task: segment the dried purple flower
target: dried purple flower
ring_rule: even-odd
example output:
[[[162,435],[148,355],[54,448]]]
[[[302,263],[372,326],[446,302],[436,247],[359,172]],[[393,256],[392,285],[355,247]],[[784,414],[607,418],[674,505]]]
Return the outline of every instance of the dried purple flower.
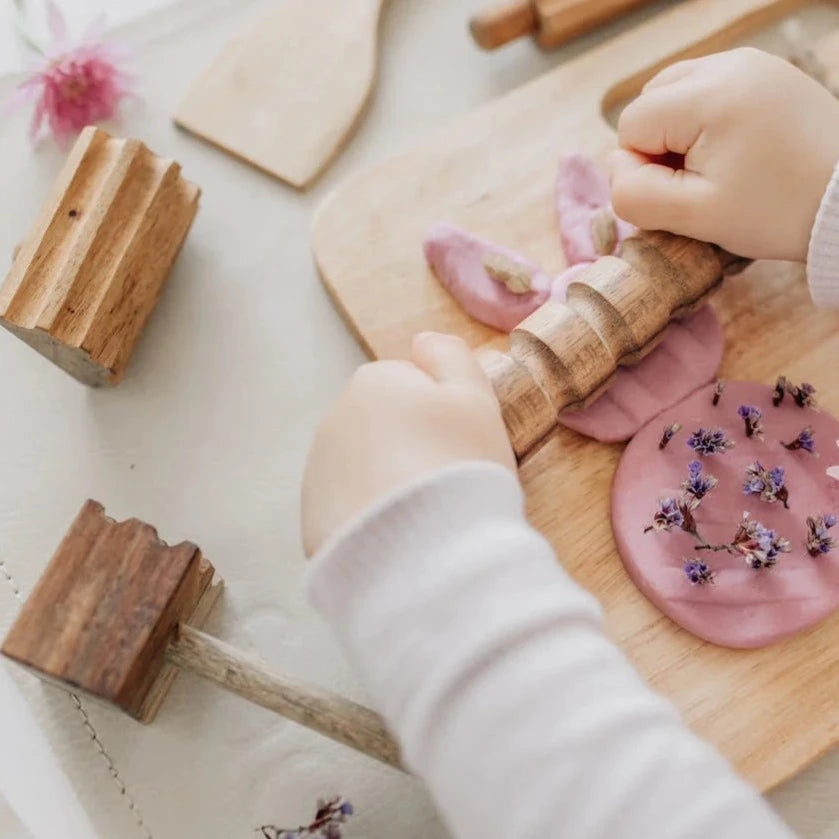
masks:
[[[744,420],[746,436],[762,438],[763,434],[763,429],[761,421],[762,417],[762,413],[756,406],[748,405],[741,405],[738,409],[738,415]]]
[[[703,456],[724,453],[735,445],[734,443],[726,438],[724,431],[720,429],[710,430],[700,428],[690,436],[687,441],[687,445],[699,454]]]
[[[776,531],[767,528],[759,522],[749,519],[749,514],[745,512],[731,545],[734,551],[741,554],[748,565],[755,569],[770,567],[776,564],[781,554],[790,551],[790,541],[777,535]]]
[[[773,405],[776,407],[780,406],[783,400],[788,387],[788,383],[785,376],[779,376],[774,389],[773,400]]]
[[[746,468],[746,478],[743,489],[744,493],[748,495],[758,495],[764,501],[771,503],[781,501],[785,508],[789,508],[788,502],[789,494],[785,482],[785,471],[782,466],[768,470],[759,462],[755,462]]]
[[[806,518],[808,531],[806,544],[809,554],[814,557],[824,554],[836,547],[836,541],[827,531],[837,524],[837,517],[833,514],[829,513],[815,518],[811,517]]]
[[[716,382],[713,393],[712,404],[713,406],[717,406],[724,391],[726,386],[725,380],[719,379]]]
[[[671,497],[659,499],[658,508],[653,518],[653,523],[645,529],[644,533],[652,530],[659,532],[668,532],[675,527],[683,530],[685,523],[685,516],[684,511],[678,501]]]
[[[677,422],[672,423],[672,424],[665,426],[659,445],[659,449],[663,450],[673,438],[681,429],[682,425]]]
[[[707,564],[699,560],[692,559],[685,561],[683,568],[685,575],[690,582],[695,585],[702,585],[714,582],[714,573]]]
[[[814,397],[816,390],[813,385],[805,382],[798,386],[787,384],[787,389],[798,406],[803,408],[808,407],[815,407],[815,401]]]
[[[309,825],[300,827],[294,830],[281,829],[271,825],[265,825],[255,830],[267,839],[303,839],[308,836],[314,839],[342,839],[342,833],[340,825],[346,822],[348,817],[354,814],[354,809],[351,803],[338,796],[329,800],[318,799],[315,817]]]
[[[802,430],[794,440],[789,443],[782,443],[783,446],[789,450],[796,450],[800,449],[812,454],[815,453],[816,445],[813,428],[808,426]]]
[[[698,506],[698,502],[708,494],[718,483],[718,479],[712,475],[702,476],[703,465],[699,460],[694,460],[688,465],[689,473],[688,478],[680,485],[686,496],[690,496],[697,503],[695,506],[691,505],[693,509]]]

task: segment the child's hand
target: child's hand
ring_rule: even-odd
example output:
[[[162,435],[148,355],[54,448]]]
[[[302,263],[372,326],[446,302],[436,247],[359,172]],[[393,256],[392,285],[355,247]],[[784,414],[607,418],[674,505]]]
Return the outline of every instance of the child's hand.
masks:
[[[620,216],[644,229],[662,229],[717,244],[739,256],[806,261],[810,232],[822,197],[839,156],[839,104],[827,90],[783,59],[747,48],[678,63],[663,70],[645,86],[640,96],[623,111],[617,129],[622,150],[612,154],[612,183],[614,208]],[[674,155],[684,155],[684,169],[672,168]]]
[[[312,555],[342,525],[374,503],[416,479],[456,462],[476,459],[494,461],[515,471],[515,460],[492,387],[465,342],[455,337],[427,333],[416,336],[412,350],[412,363],[391,361],[368,364],[359,369],[316,435],[304,475],[302,507],[303,543],[307,555]]]

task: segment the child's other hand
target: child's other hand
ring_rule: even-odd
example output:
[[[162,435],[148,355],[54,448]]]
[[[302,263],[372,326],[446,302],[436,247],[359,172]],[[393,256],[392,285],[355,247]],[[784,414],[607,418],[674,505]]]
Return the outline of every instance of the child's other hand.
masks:
[[[810,233],[820,202],[839,156],[839,104],[826,89],[781,58],[747,48],[676,63],[656,75],[621,115],[618,132],[621,149],[612,156],[612,190],[616,213],[644,229],[661,229],[717,244],[734,253],[751,258],[772,258],[806,261]],[[675,169],[667,164],[684,155],[684,169]]]
[[[344,524],[376,502],[410,482],[461,460],[491,460],[515,471],[515,460],[492,387],[467,345],[459,338],[425,332],[414,339],[411,362],[388,361],[369,364],[359,369],[317,433],[307,463],[303,483],[302,512],[303,543],[307,555],[312,555]]]

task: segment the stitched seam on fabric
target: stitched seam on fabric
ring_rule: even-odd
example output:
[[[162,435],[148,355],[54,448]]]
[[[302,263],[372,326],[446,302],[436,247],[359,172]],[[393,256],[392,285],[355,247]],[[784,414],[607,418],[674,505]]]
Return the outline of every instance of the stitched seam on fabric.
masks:
[[[82,723],[90,739],[101,756],[106,765],[108,772],[116,784],[135,820],[138,828],[147,839],[154,839],[145,823],[141,813],[133,797],[129,792],[117,769],[113,760],[106,750],[87,713],[79,697],[71,692],[66,692],[82,718]],[[23,604],[23,598],[20,588],[6,566],[4,561],[0,559],[0,573],[11,588],[15,599]]]

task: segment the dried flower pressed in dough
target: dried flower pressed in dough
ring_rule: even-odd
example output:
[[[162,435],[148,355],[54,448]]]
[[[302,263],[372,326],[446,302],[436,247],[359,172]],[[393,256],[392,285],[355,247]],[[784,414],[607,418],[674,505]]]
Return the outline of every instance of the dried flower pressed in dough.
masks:
[[[726,382],[722,379],[718,379],[716,382],[713,393],[712,404],[713,406],[717,406],[719,403],[726,386]]]
[[[744,513],[740,524],[731,545],[731,549],[743,556],[744,560],[749,567],[756,569],[771,567],[776,564],[782,553],[790,552],[791,548],[789,540],[779,536],[774,530],[767,528],[760,522],[750,519],[748,513]]]
[[[836,540],[827,532],[837,524],[837,517],[832,512],[816,517],[808,517],[806,521],[808,530],[806,543],[809,554],[814,557],[822,555],[836,547]]]
[[[703,456],[724,453],[734,446],[733,442],[726,438],[724,431],[720,429],[714,429],[708,430],[700,428],[688,438],[687,445],[698,454]]]
[[[796,438],[788,443],[781,443],[787,450],[802,450],[815,455],[816,448],[816,444],[812,427],[807,426],[798,434]]]
[[[272,825],[264,825],[255,830],[267,839],[342,839],[342,831],[341,827],[354,812],[353,805],[348,801],[338,796],[327,800],[319,799],[317,805],[317,810],[313,821],[308,825],[293,829],[286,829],[278,828]]]
[[[682,429],[682,424],[675,422],[665,426],[659,445],[659,449],[663,450],[678,432]]]
[[[653,517],[653,523],[645,529],[645,533],[651,530],[658,532],[668,532],[674,528],[684,529],[685,525],[685,518],[684,511],[676,498],[668,497],[658,500],[658,508]]]
[[[806,382],[797,386],[787,383],[787,389],[795,402],[796,405],[803,408],[810,407],[812,408],[816,406],[815,398],[816,388],[811,384]]]
[[[703,585],[713,583],[715,574],[705,562],[695,559],[689,559],[684,562],[683,570],[689,582],[694,585]]]
[[[699,460],[695,460],[690,463],[688,468],[689,472],[688,477],[681,485],[687,499],[697,504],[692,509],[712,490],[717,486],[719,480],[715,477],[710,475],[703,475],[703,465]]]
[[[785,470],[781,466],[768,470],[759,462],[755,462],[746,468],[746,479],[744,483],[744,493],[748,495],[758,495],[761,500],[771,503],[781,501],[785,508],[789,508],[788,500],[789,496],[788,489],[785,484]]]
[[[763,435],[762,416],[760,409],[752,405],[741,405],[738,409],[738,415],[744,420],[745,426],[745,432],[747,437],[756,437],[760,439]]]

